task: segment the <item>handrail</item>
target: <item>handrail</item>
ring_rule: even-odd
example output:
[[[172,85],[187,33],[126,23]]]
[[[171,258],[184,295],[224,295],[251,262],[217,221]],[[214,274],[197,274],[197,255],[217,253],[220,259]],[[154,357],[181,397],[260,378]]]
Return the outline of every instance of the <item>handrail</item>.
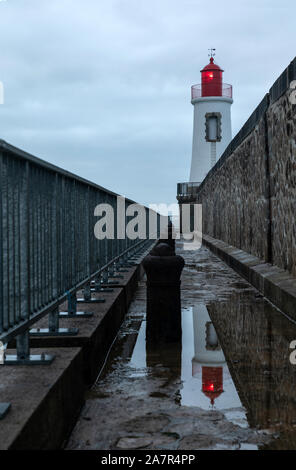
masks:
[[[53,164],[37,157],[31,154],[8,143],[4,140],[0,138],[0,152],[5,151],[10,152],[16,157],[30,161],[30,162],[46,169],[55,173],[58,173],[70,178],[74,179],[79,182],[84,183],[92,187],[103,191],[111,195],[118,196],[120,195],[112,191],[91,181],[77,175]],[[126,197],[126,201],[132,203],[136,202]]]
[[[130,251],[135,249],[138,246],[142,246],[148,240],[141,240],[138,244],[126,250],[120,255],[110,261],[86,279],[85,279],[59,297],[53,302],[52,302],[40,311],[31,316],[30,318],[11,328],[11,330],[7,333],[2,333],[0,336],[0,340],[4,342],[8,342],[14,339],[17,335],[22,333],[26,331],[39,320],[45,316],[50,312],[54,310],[61,304],[67,300],[67,294],[74,294],[106,270],[114,263]],[[151,241],[152,248],[154,241]]]
[[[94,208],[101,203],[109,203],[116,214],[117,194],[10,145],[2,140],[0,144],[0,341],[7,342],[15,337],[28,336],[30,327],[40,319],[57,308],[70,295],[76,296],[76,292],[102,273],[107,272],[113,264],[132,251],[154,241],[148,239],[149,227],[148,208],[143,206],[146,214],[146,236],[144,240],[124,238],[96,240],[93,227],[98,219],[94,216]],[[125,211],[134,201],[125,198]],[[129,217],[125,216],[125,228]],[[158,225],[161,217],[157,214]]]
[[[200,185],[200,182],[183,182],[177,184],[177,196],[190,196],[196,194]]]

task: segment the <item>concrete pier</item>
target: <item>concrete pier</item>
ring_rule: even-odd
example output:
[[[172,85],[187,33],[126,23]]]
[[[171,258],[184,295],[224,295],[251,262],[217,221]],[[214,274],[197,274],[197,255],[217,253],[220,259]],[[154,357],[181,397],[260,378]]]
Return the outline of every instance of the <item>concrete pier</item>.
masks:
[[[31,337],[31,354],[51,353],[56,357],[50,365],[19,366],[5,365],[0,367],[0,402],[11,403],[11,408],[5,417],[1,420],[0,433],[0,449],[59,449],[63,446],[77,419],[84,402],[84,393],[95,380],[105,360],[111,345],[120,327],[143,272],[141,266],[137,265],[128,269],[119,280],[117,285],[112,286],[113,291],[96,294],[92,297],[105,297],[105,303],[89,303],[79,304],[79,310],[92,311],[94,315],[84,318],[60,318],[60,327],[78,328],[78,335],[68,336]],[[46,317],[34,325],[40,329],[49,325]],[[64,311],[68,305],[64,304],[59,308]],[[12,349],[8,349],[7,354],[16,352]],[[12,341],[9,346],[14,346]]]
[[[293,449],[296,445],[295,421],[296,413],[294,396],[295,382],[294,368],[289,361],[289,345],[292,338],[296,336],[296,327],[256,289],[205,247],[195,251],[182,251],[182,246],[178,243],[177,252],[183,256],[186,263],[182,273],[181,301],[182,305],[182,349],[172,349],[161,345],[150,348],[145,341],[146,323],[145,319],[146,289],[145,280],[140,284],[100,379],[88,394],[84,408],[67,445],[67,449],[133,449],[138,448],[155,450],[244,449]],[[217,390],[211,391],[212,384]]]

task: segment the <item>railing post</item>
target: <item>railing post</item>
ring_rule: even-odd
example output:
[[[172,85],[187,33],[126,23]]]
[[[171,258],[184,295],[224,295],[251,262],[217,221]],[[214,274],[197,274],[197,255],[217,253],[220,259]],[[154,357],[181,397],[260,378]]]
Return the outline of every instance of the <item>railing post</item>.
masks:
[[[107,270],[103,270],[96,278],[94,282],[94,286],[93,291],[98,292],[113,292],[113,289],[108,287],[103,287],[103,285],[108,283],[108,275],[106,271]]]
[[[29,334],[29,330],[27,330],[22,333],[16,336],[16,343],[17,355],[10,354],[5,356],[4,363],[6,365],[22,365],[49,364],[54,360],[54,355],[46,354],[45,353],[33,355],[30,354]]]
[[[77,299],[77,303],[104,303],[105,301],[105,299],[101,298],[92,298],[91,293],[91,285],[92,284],[88,283],[84,286],[83,291],[83,298],[79,298]]]
[[[29,337],[28,331],[26,331],[26,332],[17,336],[16,338],[17,356],[18,360],[28,360],[30,356]]]
[[[60,316],[58,306],[54,310],[49,313],[48,320],[48,328],[35,328],[30,330],[30,336],[36,336],[40,337],[45,336],[68,336],[77,335],[79,330],[78,328],[59,328],[59,320]]]
[[[121,272],[128,272],[128,270],[126,269],[124,269],[123,257],[121,257],[117,259],[116,264],[116,272],[120,273]]]
[[[59,309],[57,308],[53,310],[53,311],[49,313],[49,331],[52,332],[58,332],[59,330]]]
[[[79,311],[77,311],[77,303],[76,292],[67,292],[67,296],[68,308],[67,312],[60,312],[59,315],[62,318],[81,318],[89,317],[93,316],[93,312]]]
[[[78,177],[27,154],[1,141],[0,146],[0,334],[3,341],[16,341],[16,354],[3,354],[3,365],[11,365],[51,364],[55,356],[49,354],[30,354],[30,336],[64,336],[78,334],[78,328],[60,328],[60,318],[82,318],[92,316],[93,312],[77,312],[77,303],[104,302],[104,299],[92,299],[92,292],[112,292],[112,288],[103,287],[104,283],[118,285],[111,277],[123,277],[118,273],[127,271],[124,267],[136,266],[141,258],[147,242],[139,243],[126,237],[126,227],[129,217],[125,214],[125,231],[122,230],[123,238],[117,237],[119,228],[115,226],[115,239],[95,240],[93,236],[93,206],[99,202],[109,202],[115,211],[117,196]],[[38,321],[48,315],[48,328],[30,328]],[[0,403],[0,419],[4,417],[10,407],[10,403]],[[58,303],[67,296],[67,312],[59,312]],[[83,299],[77,299],[75,291],[88,281],[83,291]],[[89,281],[95,273],[98,273],[94,282]],[[125,209],[132,203],[125,200]],[[98,271],[107,265],[102,274]],[[132,262],[133,257],[137,258],[137,263]],[[2,359],[0,341],[0,364]],[[122,256],[125,250],[129,250]]]
[[[115,287],[118,283],[118,281],[110,281],[109,278],[111,278],[111,279],[119,277],[120,276],[116,276],[114,272],[114,263],[111,263],[103,272],[104,279],[103,283],[107,285],[115,285]]]

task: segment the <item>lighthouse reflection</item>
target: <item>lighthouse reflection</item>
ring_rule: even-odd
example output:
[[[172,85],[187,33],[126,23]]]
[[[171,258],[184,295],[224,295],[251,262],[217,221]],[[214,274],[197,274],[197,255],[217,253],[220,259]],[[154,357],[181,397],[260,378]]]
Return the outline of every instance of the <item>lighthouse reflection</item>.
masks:
[[[146,336],[146,322],[143,321],[133,353],[130,361],[131,377],[150,376],[159,378],[161,373],[165,375],[165,384],[169,387],[171,383],[178,384],[179,404],[185,406],[196,406],[206,410],[213,409],[223,410],[225,416],[233,422],[242,426],[247,426],[245,412],[228,369],[226,360],[206,305],[197,303],[195,306],[182,311],[182,342],[163,344],[159,342],[155,343],[152,338]]]
[[[210,400],[210,403],[213,407],[216,399],[224,392],[223,387],[223,378],[224,374],[227,376],[226,367],[224,371],[223,366],[226,366],[225,358],[222,350],[213,324],[209,316],[207,307],[202,304],[197,307],[193,307],[192,312],[193,320],[194,342],[194,355],[192,359],[192,374],[193,378],[199,379],[201,374],[201,390],[206,397]]]
[[[213,324],[208,312],[207,306],[203,304],[198,304],[190,309],[184,311],[182,319],[183,340],[182,349],[182,370],[181,377],[183,385],[181,392],[181,404],[188,406],[198,406],[206,409],[213,408],[227,410],[232,410],[233,417],[237,417],[238,421],[245,420],[245,415],[242,411],[242,405],[228,369],[226,361]]]
[[[198,378],[201,372],[202,390],[203,394],[208,397],[212,406],[214,406],[216,400],[223,392],[223,379],[224,371],[222,366],[226,364],[225,358],[218,340],[218,338],[212,322],[211,322],[206,305],[201,305],[198,307],[194,307],[192,312],[193,316],[194,344],[194,356],[192,360],[192,376]]]

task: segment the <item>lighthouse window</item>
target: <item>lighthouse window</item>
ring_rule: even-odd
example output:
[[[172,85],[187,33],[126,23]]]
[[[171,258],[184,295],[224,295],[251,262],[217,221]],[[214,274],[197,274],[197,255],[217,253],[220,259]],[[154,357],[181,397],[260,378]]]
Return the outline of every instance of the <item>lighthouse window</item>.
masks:
[[[212,322],[206,322],[206,349],[215,351],[217,350],[221,350],[221,347],[218,341],[218,338]]]
[[[205,122],[206,130],[206,138],[205,136],[206,141],[212,142],[216,142],[221,140],[221,113],[208,113],[205,115],[206,119],[206,124]]]
[[[209,132],[208,131],[209,136],[209,140],[214,141],[218,140],[217,139],[218,133],[218,120],[216,116],[214,117],[210,117],[208,122]]]

